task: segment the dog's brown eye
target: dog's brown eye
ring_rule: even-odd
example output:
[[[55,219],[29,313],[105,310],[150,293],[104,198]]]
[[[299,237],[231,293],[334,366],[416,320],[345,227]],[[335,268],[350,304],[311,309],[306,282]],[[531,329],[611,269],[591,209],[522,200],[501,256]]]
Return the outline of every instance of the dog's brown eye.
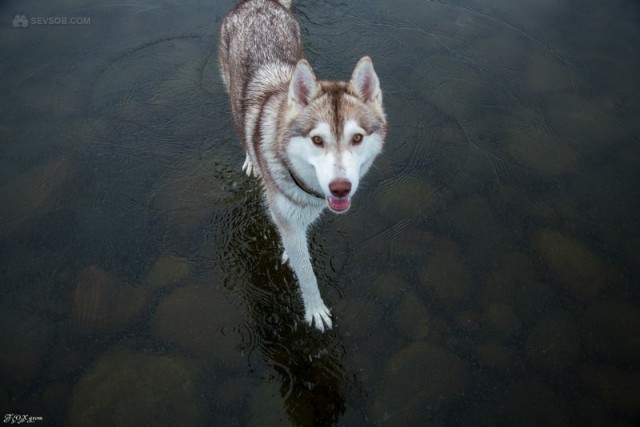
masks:
[[[323,146],[323,141],[322,137],[321,137],[317,135],[312,137],[312,141],[315,145],[319,146]]]
[[[363,139],[363,135],[359,133],[356,133],[352,138],[352,142],[353,144],[357,144],[361,143]]]

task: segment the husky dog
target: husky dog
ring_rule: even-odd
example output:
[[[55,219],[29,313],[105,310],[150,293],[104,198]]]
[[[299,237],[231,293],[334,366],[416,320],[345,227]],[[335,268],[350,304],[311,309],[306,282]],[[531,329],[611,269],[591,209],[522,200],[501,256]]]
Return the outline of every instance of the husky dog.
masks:
[[[379,81],[370,58],[365,56],[358,61],[349,82],[318,80],[309,64],[304,58],[299,26],[290,10],[291,0],[245,0],[227,14],[222,24],[219,51],[222,77],[229,93],[233,117],[243,140],[246,153],[243,171],[260,179],[270,215],[278,230],[284,247],[282,262],[288,261],[299,282],[307,322],[321,331],[332,326],[331,314],[321,297],[309,255],[306,232],[326,207],[338,214],[348,210],[361,178],[368,170],[384,145],[387,127]]]

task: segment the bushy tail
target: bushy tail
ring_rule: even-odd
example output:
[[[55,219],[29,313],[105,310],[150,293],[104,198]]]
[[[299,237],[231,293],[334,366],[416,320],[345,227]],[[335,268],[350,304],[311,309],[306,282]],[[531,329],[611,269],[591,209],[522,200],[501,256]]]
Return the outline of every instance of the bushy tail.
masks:
[[[291,0],[279,0],[277,1],[285,7],[285,8],[290,9],[291,5]]]

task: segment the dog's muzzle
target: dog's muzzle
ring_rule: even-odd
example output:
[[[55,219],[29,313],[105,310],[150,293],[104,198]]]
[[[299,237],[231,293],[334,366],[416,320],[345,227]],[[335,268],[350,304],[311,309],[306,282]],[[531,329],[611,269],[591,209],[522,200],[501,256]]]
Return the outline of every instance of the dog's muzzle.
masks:
[[[352,187],[351,182],[345,179],[336,179],[329,184],[329,188],[331,195],[327,197],[327,202],[331,210],[338,213],[342,213],[349,209],[351,203],[349,195]]]

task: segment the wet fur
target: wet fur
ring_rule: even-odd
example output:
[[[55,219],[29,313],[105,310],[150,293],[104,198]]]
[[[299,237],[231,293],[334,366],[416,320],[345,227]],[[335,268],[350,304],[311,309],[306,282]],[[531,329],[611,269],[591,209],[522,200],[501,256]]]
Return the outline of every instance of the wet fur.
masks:
[[[319,81],[304,58],[299,26],[289,9],[291,1],[248,0],[241,3],[228,13],[222,24],[219,51],[222,76],[230,96],[233,117],[244,144],[246,155],[243,170],[261,180],[267,207],[281,237],[284,248],[283,262],[288,261],[298,280],[305,309],[305,320],[320,330],[333,327],[330,312],[321,298],[309,256],[306,232],[327,206],[344,211],[348,209],[359,182],[383,147],[387,127],[378,79],[370,59],[366,56],[358,62],[349,82]],[[361,144],[352,143],[355,134],[363,135]],[[322,147],[312,142],[314,136],[322,139]]]

